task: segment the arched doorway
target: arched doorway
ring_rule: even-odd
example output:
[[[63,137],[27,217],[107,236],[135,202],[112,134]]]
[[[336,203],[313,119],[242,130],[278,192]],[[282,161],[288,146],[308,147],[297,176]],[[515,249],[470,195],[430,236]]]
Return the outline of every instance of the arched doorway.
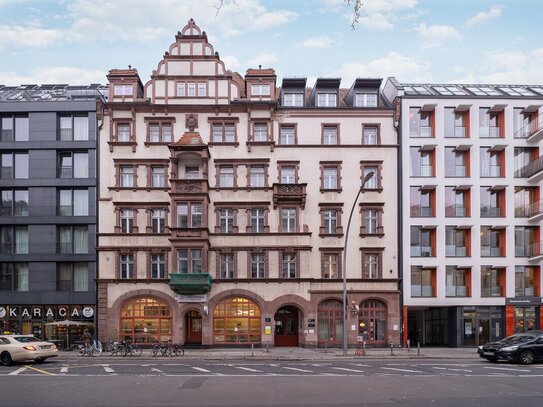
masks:
[[[359,309],[359,336],[363,336],[365,341],[369,344],[376,345],[385,345],[386,341],[387,333],[386,329],[387,325],[387,305],[381,301],[372,299],[373,300],[367,300],[361,303]]]
[[[233,297],[222,301],[215,307],[213,315],[213,341],[217,344],[236,344],[261,343],[261,314],[259,306],[249,299],[240,297]]]
[[[202,316],[198,311],[192,310],[186,313],[185,320],[185,344],[200,345],[202,344]]]
[[[172,312],[170,306],[165,302],[156,298],[146,297],[141,297],[127,301],[122,307],[120,315],[120,330],[121,334],[119,339],[132,341],[136,343],[154,343],[158,341],[166,341],[172,338]]]
[[[274,337],[274,346],[279,347],[287,347],[298,346],[299,342],[299,312],[297,308],[292,306],[284,306],[277,311],[274,317],[275,322]]]
[[[317,310],[318,316],[318,347],[331,346],[338,346],[342,344],[343,340],[343,327],[344,323],[343,308],[343,304],[340,300],[326,300],[320,303]]]

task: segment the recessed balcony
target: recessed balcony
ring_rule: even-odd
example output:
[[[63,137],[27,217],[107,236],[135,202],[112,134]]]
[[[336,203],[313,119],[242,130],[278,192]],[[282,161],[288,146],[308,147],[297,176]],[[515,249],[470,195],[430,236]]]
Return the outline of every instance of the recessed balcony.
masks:
[[[524,208],[524,215],[528,217],[530,222],[534,222],[538,221],[543,218],[543,199],[538,200],[538,201],[531,203]]]
[[[529,249],[527,254],[529,258],[528,260],[531,261],[539,261],[543,259],[543,241],[538,241],[540,242],[534,242],[525,248]]]
[[[538,120],[531,122],[527,127],[526,131],[527,135],[527,142],[532,143],[536,143],[542,140],[543,138],[543,120]]]

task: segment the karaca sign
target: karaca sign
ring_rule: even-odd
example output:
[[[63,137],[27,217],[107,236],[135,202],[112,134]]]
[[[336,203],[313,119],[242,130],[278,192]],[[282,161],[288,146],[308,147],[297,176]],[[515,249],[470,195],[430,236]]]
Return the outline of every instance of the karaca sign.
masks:
[[[10,319],[15,318],[40,319],[45,318],[61,318],[65,319],[70,318],[92,318],[94,315],[94,308],[91,306],[0,306],[0,318]]]

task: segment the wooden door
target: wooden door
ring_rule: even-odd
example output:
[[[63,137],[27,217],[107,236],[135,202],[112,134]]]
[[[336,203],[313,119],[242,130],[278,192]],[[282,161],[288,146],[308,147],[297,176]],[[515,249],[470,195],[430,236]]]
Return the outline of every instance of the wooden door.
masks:
[[[197,311],[189,311],[186,316],[186,335],[185,344],[202,344],[202,319],[201,314]]]

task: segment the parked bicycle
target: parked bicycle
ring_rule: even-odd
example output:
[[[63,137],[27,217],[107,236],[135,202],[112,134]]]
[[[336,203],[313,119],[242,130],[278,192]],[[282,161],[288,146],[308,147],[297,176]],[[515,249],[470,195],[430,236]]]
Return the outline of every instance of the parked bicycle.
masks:
[[[141,356],[142,354],[142,349],[139,345],[131,343],[132,342],[126,341],[121,341],[121,347],[122,345],[120,352],[121,356]]]
[[[101,355],[102,353],[102,346],[100,342],[96,340],[92,343],[92,345],[87,346],[82,344],[77,347],[76,351],[78,356],[90,356],[97,357]]]
[[[124,354],[123,353],[124,345],[122,342],[114,341],[109,341],[104,350],[106,352],[110,353],[110,356],[115,356]]]
[[[151,356],[155,357],[158,356],[177,356],[181,357],[184,356],[184,348],[180,345],[176,344],[172,344],[170,340],[167,342],[159,342],[155,343],[151,352]]]

